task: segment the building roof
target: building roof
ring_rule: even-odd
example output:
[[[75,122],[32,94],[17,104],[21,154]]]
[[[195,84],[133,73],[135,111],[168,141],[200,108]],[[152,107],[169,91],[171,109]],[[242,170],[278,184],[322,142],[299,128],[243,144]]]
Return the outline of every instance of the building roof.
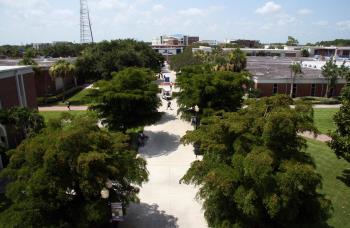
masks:
[[[57,61],[62,59],[72,63],[77,59],[75,58],[39,58],[35,58],[34,61],[36,61],[40,67],[49,67],[53,65]],[[17,66],[21,59],[0,59],[0,66]]]
[[[291,76],[291,72],[289,67],[296,59],[288,58],[283,58],[279,57],[275,58],[271,57],[248,57],[247,68],[253,76],[255,81],[261,81],[269,82],[273,80],[276,81],[285,81],[290,80]],[[315,68],[311,67],[304,67],[304,62],[318,62],[316,61],[312,61],[309,59],[303,59],[309,61],[302,61],[302,67],[303,74],[297,78],[299,82],[323,81],[325,80],[320,69]],[[339,79],[338,82],[344,83],[344,79]]]
[[[0,73],[5,72],[17,70],[30,69],[32,68],[29,66],[0,66]]]

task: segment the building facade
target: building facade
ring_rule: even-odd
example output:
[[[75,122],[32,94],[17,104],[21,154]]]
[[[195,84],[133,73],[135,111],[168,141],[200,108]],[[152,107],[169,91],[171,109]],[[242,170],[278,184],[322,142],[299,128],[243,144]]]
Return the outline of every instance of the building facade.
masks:
[[[7,109],[13,107],[25,107],[33,109],[37,109],[37,101],[35,81],[34,77],[34,73],[32,67],[24,66],[0,66],[0,109]],[[0,124],[0,142],[3,146],[8,147],[15,146],[16,142],[16,133],[13,129],[9,128]]]

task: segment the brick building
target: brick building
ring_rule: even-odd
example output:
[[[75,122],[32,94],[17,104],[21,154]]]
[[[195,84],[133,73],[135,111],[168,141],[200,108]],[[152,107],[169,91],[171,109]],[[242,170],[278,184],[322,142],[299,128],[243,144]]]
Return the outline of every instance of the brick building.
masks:
[[[249,57],[248,60],[247,68],[253,76],[255,87],[258,91],[260,96],[271,96],[275,94],[285,94],[289,95],[291,90],[293,88],[293,97],[300,97],[310,96],[319,97],[324,97],[326,93],[327,81],[322,75],[322,72],[319,66],[322,64],[316,63],[317,67],[302,63],[303,69],[303,74],[297,77],[292,88],[291,87],[291,74],[289,66],[292,62],[292,59],[286,58],[255,57]],[[329,95],[332,96],[339,96],[343,87],[346,83],[345,79],[338,79],[337,85],[333,88],[330,88]]]
[[[0,109],[7,109],[13,107],[26,107],[34,109],[37,109],[37,101],[35,81],[34,77],[34,73],[32,67],[24,66],[0,66]],[[0,143],[5,146],[13,146],[14,144],[12,137],[15,132],[0,124]]]

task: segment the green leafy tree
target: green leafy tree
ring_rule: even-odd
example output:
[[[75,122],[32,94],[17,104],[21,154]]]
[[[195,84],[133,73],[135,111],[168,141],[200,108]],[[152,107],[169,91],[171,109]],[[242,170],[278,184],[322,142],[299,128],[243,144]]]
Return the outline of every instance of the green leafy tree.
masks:
[[[332,58],[331,59],[326,62],[326,63],[322,68],[322,73],[323,77],[327,80],[327,85],[326,90],[325,97],[329,97],[333,95],[331,94],[330,93],[330,89],[334,87],[336,84],[339,77],[341,73],[338,66],[337,67],[336,60]]]
[[[36,57],[35,49],[34,51],[32,48],[27,48],[22,59],[20,60],[19,65],[29,65],[36,66],[38,65],[36,61],[35,61],[32,59]]]
[[[301,52],[301,56],[304,57],[309,57],[310,56],[310,52],[306,49],[302,49]]]
[[[15,144],[18,144],[24,139],[39,133],[45,126],[44,119],[37,110],[27,109],[29,108],[12,107],[14,108],[0,110],[0,124],[8,126],[16,132],[16,136],[14,138]]]
[[[214,71],[209,68],[211,67],[201,66],[183,68],[181,72],[177,76],[176,82],[180,90],[177,95],[179,107],[179,112],[181,112],[183,118],[188,119],[192,111],[191,109],[197,105],[199,108],[199,115],[205,114],[206,115],[211,112],[220,110],[231,111],[236,111],[241,107],[243,96],[245,91],[244,86],[250,84],[250,74],[246,72],[237,73],[228,71]]]
[[[287,39],[286,45],[291,46],[298,46],[299,42],[297,39],[291,36],[288,36],[288,41]]]
[[[114,77],[108,81],[101,81],[96,84],[97,90],[94,92],[98,103],[90,108],[97,112],[109,129],[125,132],[127,129],[147,125],[155,122],[160,116],[158,109],[160,104],[160,100],[158,96],[158,87],[155,82],[156,78],[155,74],[151,71],[147,69],[133,68],[129,68],[111,75]]]
[[[293,63],[289,66],[291,74],[291,78],[290,93],[290,97],[293,97],[293,89],[295,81],[297,77],[302,75],[303,73],[301,64],[299,62],[295,62]]]
[[[332,139],[329,145],[338,157],[344,159],[350,163],[350,105],[350,86],[348,82],[348,84],[343,88],[341,97],[342,103],[340,109],[334,117],[334,121],[337,127],[336,131],[331,132]],[[347,80],[349,83],[350,78],[350,69],[343,64],[341,68],[342,74]]]
[[[54,65],[50,67],[49,71],[50,75],[53,79],[62,78],[63,84],[63,101],[65,101],[65,79],[71,76],[75,78],[75,85],[76,83],[76,79],[75,77],[76,69],[75,65],[74,65],[69,62],[65,60],[58,60]]]
[[[208,58],[206,53],[205,52],[193,53],[192,51],[192,47],[186,47],[183,52],[183,53],[175,55],[170,57],[170,63],[171,69],[178,72],[182,70],[181,69],[185,67],[198,65],[203,64],[203,61],[207,58]]]
[[[319,191],[322,185],[321,176],[316,173],[312,159],[305,152],[306,142],[298,133],[306,130],[315,131],[313,124],[313,110],[310,104],[297,104],[295,109],[289,107],[293,102],[288,96],[280,96],[263,98],[236,112],[219,112],[203,120],[198,130],[187,133],[181,141],[185,144],[199,144],[199,150],[203,155],[203,159],[194,162],[181,181],[187,184],[194,184],[199,187],[198,197],[203,200],[204,214],[210,227],[309,227],[313,225],[320,226],[326,221],[330,214],[331,204]]]
[[[87,47],[78,58],[76,64],[78,78],[82,80],[95,81],[102,79],[107,80],[111,78],[111,73],[121,71],[126,68],[131,67],[139,67],[150,68],[156,72],[160,72],[164,59],[162,55],[156,52],[146,43],[128,39],[124,40],[120,40],[104,41]]]
[[[109,202],[121,202],[126,207],[128,203],[138,201],[137,194],[142,183],[147,180],[148,174],[145,160],[137,156],[136,152],[129,149],[128,142],[128,137],[120,132],[114,134],[102,129],[97,126],[97,118],[90,116],[81,116],[77,118],[67,115],[60,119],[51,121],[48,128],[36,136],[26,140],[17,148],[10,152],[11,157],[9,166],[2,171],[2,176],[7,178],[11,181],[7,186],[6,195],[12,202],[11,206],[0,214],[0,227],[101,227],[107,224],[110,214],[110,207],[107,200],[101,198],[101,190],[108,187],[110,193]]]

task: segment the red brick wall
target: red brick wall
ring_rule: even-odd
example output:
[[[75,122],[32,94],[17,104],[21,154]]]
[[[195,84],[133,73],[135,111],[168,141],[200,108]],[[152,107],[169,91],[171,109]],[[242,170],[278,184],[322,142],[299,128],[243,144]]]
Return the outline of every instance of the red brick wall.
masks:
[[[27,101],[27,106],[30,108],[37,109],[38,105],[37,104],[37,95],[35,81],[35,77],[34,73],[29,74],[23,75],[23,81],[24,81],[26,97]]]
[[[59,91],[56,91],[56,85],[55,80],[53,80],[49,73],[49,69],[43,68],[36,73],[35,78],[35,82],[37,94],[38,97],[42,97],[55,94]],[[70,88],[74,86],[74,78],[72,76],[65,78],[65,85],[66,89]]]
[[[16,81],[15,77],[10,77],[8,78],[0,79],[0,99],[2,106],[2,108],[9,108],[15,106],[19,106],[19,99],[17,94],[17,90]]]
[[[259,90],[260,94],[261,97],[268,96],[272,96],[273,94],[273,88],[274,84],[272,83],[265,83],[263,84],[259,84],[255,85],[255,88]],[[312,84],[297,84],[296,97],[300,97],[311,96],[311,92]],[[315,96],[317,97],[321,97],[325,96],[326,90],[326,84],[316,84]],[[285,94],[289,95],[290,93],[290,84],[282,83],[276,85],[278,85],[278,94]],[[335,88],[333,94],[333,96],[339,96],[344,85],[345,84],[337,84]]]

